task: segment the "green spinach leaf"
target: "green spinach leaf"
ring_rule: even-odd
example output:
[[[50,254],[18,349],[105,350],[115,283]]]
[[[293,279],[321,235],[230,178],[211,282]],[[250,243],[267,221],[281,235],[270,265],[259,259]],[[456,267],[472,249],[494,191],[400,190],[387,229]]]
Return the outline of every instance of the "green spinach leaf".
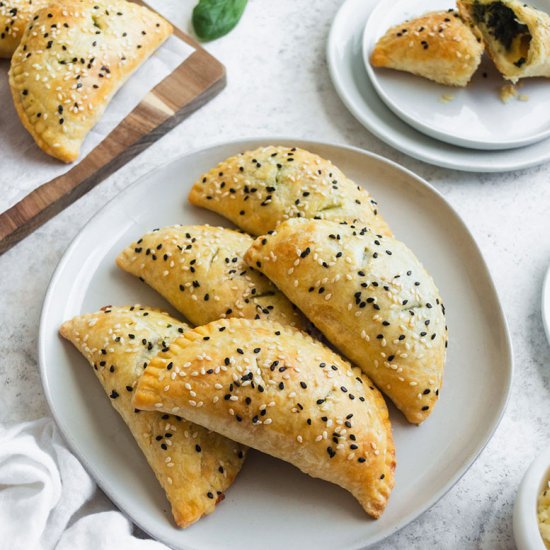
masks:
[[[247,0],[200,0],[193,10],[192,21],[195,31],[200,40],[205,41],[213,40],[226,34],[232,30],[238,23],[242,15],[247,4]]]

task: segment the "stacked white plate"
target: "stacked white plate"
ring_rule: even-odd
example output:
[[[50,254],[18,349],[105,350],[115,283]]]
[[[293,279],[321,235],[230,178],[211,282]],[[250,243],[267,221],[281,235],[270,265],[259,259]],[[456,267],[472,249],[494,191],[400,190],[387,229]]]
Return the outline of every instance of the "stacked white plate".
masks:
[[[547,105],[550,94],[550,82],[546,79],[527,79],[520,84],[516,94],[505,103],[500,96],[501,89],[507,84],[486,55],[469,85],[464,88],[448,87],[407,73],[385,69],[374,69],[368,60],[376,41],[392,26],[431,11],[455,8],[454,0],[347,0],[340,9],[333,23],[328,43],[327,54],[330,73],[336,89],[344,103],[359,121],[376,136],[397,149],[425,162],[453,169],[484,172],[508,171],[536,165],[550,160],[550,110]],[[531,5],[550,13],[550,0],[534,0]]]

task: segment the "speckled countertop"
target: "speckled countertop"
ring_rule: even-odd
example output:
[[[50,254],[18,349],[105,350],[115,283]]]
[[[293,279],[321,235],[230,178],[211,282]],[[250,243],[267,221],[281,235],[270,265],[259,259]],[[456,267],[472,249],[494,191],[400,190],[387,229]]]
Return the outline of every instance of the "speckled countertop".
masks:
[[[324,54],[328,30],[341,1],[253,0],[235,32],[207,46],[227,67],[229,85],[220,95],[137,158],[0,258],[0,422],[16,422],[50,414],[43,394],[37,364],[37,337],[41,305],[50,277],[66,247],[89,218],[111,198],[144,173],[187,150],[225,140],[248,136],[286,135],[355,145],[388,157],[421,175],[437,187],[462,215],[480,245],[494,277],[510,327],[513,342],[516,372],[511,400],[503,420],[491,442],[461,481],[435,506],[410,525],[381,544],[377,548],[513,548],[512,507],[519,481],[533,457],[550,444],[550,349],[543,332],[540,308],[541,287],[545,271],[550,263],[550,165],[507,174],[483,175],[455,172],[423,164],[393,150],[371,135],[349,114],[337,96],[330,81]],[[157,0],[154,5],[180,27],[187,29],[193,0]],[[11,162],[0,155],[0,175],[3,163]]]

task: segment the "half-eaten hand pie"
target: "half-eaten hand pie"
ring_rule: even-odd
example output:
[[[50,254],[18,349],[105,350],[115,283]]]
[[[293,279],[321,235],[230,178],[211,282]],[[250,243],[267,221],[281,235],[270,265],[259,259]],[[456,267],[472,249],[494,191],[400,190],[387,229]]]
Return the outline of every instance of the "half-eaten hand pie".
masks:
[[[505,78],[513,82],[526,77],[550,77],[550,15],[517,0],[458,0],[457,3],[461,16],[481,34],[485,42],[487,49],[497,68]]]

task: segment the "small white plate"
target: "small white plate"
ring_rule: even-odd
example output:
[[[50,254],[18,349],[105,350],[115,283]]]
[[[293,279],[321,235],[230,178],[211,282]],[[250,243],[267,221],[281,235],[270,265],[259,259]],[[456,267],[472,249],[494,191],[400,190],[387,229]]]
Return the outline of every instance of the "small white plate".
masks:
[[[537,516],[537,504],[538,498],[548,480],[550,473],[550,449],[548,449],[534,460],[528,469],[521,482],[515,502],[513,516],[513,529],[515,542],[518,550],[546,550],[546,548],[539,530]]]
[[[520,147],[535,143],[550,136],[550,110],[548,106],[550,83],[549,79],[526,79],[520,82],[518,92],[526,101],[513,98],[506,104],[500,98],[500,90],[506,83],[487,55],[466,88],[445,86],[408,73],[382,68],[374,69],[369,61],[371,53],[378,39],[392,26],[433,11],[444,11],[456,5],[450,0],[382,0],[373,10],[365,27],[363,38],[363,56],[367,71],[373,85],[380,97],[395,114],[421,132],[450,144],[478,149],[493,150]],[[533,6],[550,12],[550,0],[531,0]],[[411,41],[423,38],[410,36]]]
[[[465,472],[488,441],[499,422],[509,394],[512,371],[511,349],[506,324],[490,275],[475,242],[461,218],[433,187],[399,165],[358,149],[300,140],[273,137],[228,143],[192,153],[150,173],[116,197],[90,221],[68,248],[53,277],[44,302],[39,339],[39,360],[45,394],[59,426],[74,451],[110,498],[144,530],[175,549],[302,549],[310,547],[353,550],[370,545],[397,531],[433,505]],[[409,425],[395,409],[390,411],[396,445],[397,465],[395,489],[382,519],[371,521],[350,494],[335,485],[310,478],[288,464],[252,451],[235,483],[216,512],[186,530],[175,529],[164,494],[124,424],[113,408],[85,359],[56,332],[63,321],[81,313],[95,311],[101,306],[139,303],[171,309],[153,290],[114,266],[117,252],[152,228],[175,223],[228,225],[223,219],[210,212],[191,206],[186,200],[193,181],[221,160],[240,151],[274,143],[301,146],[332,161],[359,184],[368,186],[396,234],[402,236],[433,275],[445,300],[450,340],[442,394],[433,415],[420,427]]]
[[[327,57],[330,74],[336,90],[343,102],[357,120],[382,141],[411,156],[428,163],[452,169],[476,172],[502,172],[516,170],[538,165],[550,160],[550,138],[526,147],[496,151],[487,151],[464,148],[448,144],[430,137],[418,131],[397,117],[384,103],[378,95],[368,77],[363,59],[363,32],[367,21],[378,0],[346,0],[339,9],[332,25],[327,45]]]

